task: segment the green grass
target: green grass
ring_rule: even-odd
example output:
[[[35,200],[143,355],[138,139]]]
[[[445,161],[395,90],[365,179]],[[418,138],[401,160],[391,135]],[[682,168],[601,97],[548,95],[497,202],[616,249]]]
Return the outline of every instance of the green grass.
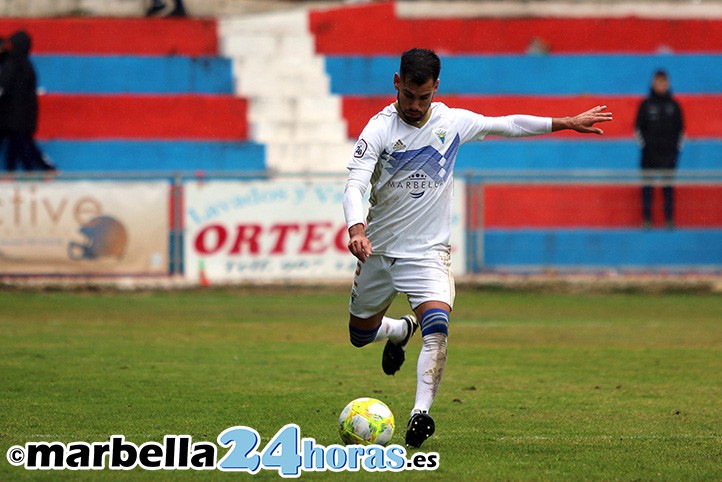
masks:
[[[402,443],[406,419],[414,401],[416,357],[421,341],[413,338],[407,363],[395,377],[385,377],[380,370],[381,344],[355,350],[347,340],[347,290],[326,289],[308,290],[219,290],[139,293],[0,291],[0,480],[191,479],[278,480],[278,473],[266,470],[254,476],[213,471],[44,472],[12,467],[4,457],[8,447],[34,441],[103,442],[116,433],[139,445],[147,441],[161,442],[165,434],[189,434],[196,441],[215,441],[221,431],[237,424],[257,429],[265,444],[284,424],[295,423],[319,445],[337,444],[336,417],[346,403],[357,396],[374,396],[385,401],[395,413],[399,429],[392,442]],[[419,451],[440,453],[440,468],[434,472],[372,473],[303,473],[301,480],[627,480],[722,480],[722,296],[707,294],[622,294],[582,295],[460,290],[452,320],[447,371],[432,412],[438,431]],[[397,299],[390,313],[398,316],[407,310],[404,298]]]

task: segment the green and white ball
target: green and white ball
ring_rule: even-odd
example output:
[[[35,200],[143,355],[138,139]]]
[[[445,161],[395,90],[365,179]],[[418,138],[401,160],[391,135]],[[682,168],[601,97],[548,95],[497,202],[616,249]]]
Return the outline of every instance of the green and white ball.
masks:
[[[360,444],[364,445],[375,444],[384,446],[388,444],[394,432],[395,423],[393,414],[386,404],[377,399],[371,398],[359,398],[350,402],[343,410],[339,418],[339,431],[341,438],[345,444]]]

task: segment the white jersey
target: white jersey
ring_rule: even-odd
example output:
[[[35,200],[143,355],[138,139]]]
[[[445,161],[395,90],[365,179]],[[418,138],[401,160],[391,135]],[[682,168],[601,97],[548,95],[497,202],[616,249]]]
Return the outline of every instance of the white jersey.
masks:
[[[432,102],[430,119],[420,127],[414,127],[401,119],[394,104],[389,105],[371,119],[363,131],[354,149],[353,157],[348,166],[350,171],[359,170],[369,173],[371,189],[366,234],[375,253],[397,258],[415,257],[433,251],[449,251],[453,190],[453,173],[459,147],[469,141],[482,139],[488,134],[508,136],[534,135],[549,132],[551,128],[551,119],[526,116],[488,117],[466,110],[450,108],[439,102]]]

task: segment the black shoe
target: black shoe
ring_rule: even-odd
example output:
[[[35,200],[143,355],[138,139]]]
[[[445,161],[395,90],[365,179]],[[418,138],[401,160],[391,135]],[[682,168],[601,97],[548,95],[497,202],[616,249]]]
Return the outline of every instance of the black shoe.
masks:
[[[146,11],[146,16],[148,17],[152,16],[161,11],[165,8],[165,4],[163,3],[156,3],[154,2]]]
[[[407,426],[407,431],[405,439],[406,445],[415,448],[420,447],[426,439],[427,439],[435,432],[435,424],[432,418],[425,412],[417,412],[412,415]]]
[[[418,323],[415,316],[411,315],[407,315],[400,318],[406,321],[407,327],[407,335],[401,343],[397,344],[392,343],[391,340],[387,340],[383,353],[382,360],[382,368],[385,374],[390,375],[394,375],[401,367],[405,360],[405,347],[418,328]]]

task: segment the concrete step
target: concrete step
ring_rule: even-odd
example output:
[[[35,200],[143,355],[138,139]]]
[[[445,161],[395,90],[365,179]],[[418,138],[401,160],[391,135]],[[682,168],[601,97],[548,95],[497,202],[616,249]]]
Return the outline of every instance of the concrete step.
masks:
[[[258,97],[262,96],[271,97],[276,96],[285,97],[304,96],[302,95],[316,96],[329,95],[330,90],[330,80],[325,73],[319,72],[313,75],[300,76],[294,76],[292,72],[288,72],[282,75],[275,76],[271,74],[260,76],[252,72],[243,71],[236,79],[236,92],[243,97]]]
[[[347,140],[345,123],[333,119],[329,120],[305,122],[297,120],[287,121],[271,121],[253,122],[249,125],[252,137],[255,141],[271,144],[297,142],[303,143],[326,142],[343,142]]]
[[[353,141],[332,143],[314,142],[299,143],[295,142],[266,144],[266,165],[271,171],[286,172],[314,172],[318,173],[345,172],[347,164],[353,152]]]
[[[312,37],[306,33],[298,34],[271,34],[240,33],[222,37],[220,48],[223,55],[233,58],[240,57],[258,57],[267,59],[271,56],[282,57],[287,56],[294,57],[298,56],[309,57],[313,56],[315,52],[315,45]]]
[[[304,96],[298,97],[267,97],[251,98],[248,117],[250,123],[269,121],[283,121],[287,122],[295,120],[304,121],[322,121],[330,119],[341,119],[341,99],[337,97],[323,96],[308,97]]]
[[[291,10],[260,14],[228,17],[224,18],[219,21],[219,32],[221,36],[232,36],[240,34],[279,35],[299,35],[307,33],[307,27],[306,14],[305,10],[295,9]]]

